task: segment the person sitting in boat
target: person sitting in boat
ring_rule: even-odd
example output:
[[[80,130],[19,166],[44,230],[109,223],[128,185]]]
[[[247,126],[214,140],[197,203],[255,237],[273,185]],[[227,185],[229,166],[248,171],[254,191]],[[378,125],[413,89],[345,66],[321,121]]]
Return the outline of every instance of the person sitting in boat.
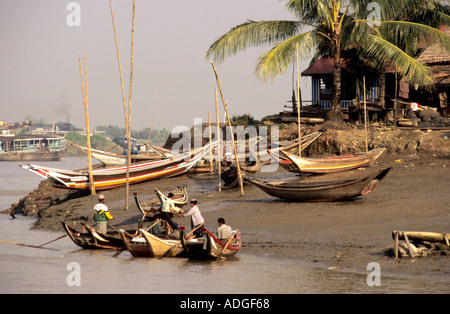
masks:
[[[232,236],[232,228],[228,225],[225,224],[225,219],[223,218],[219,218],[218,221],[219,227],[217,233],[217,238],[221,241],[228,241]]]
[[[163,220],[167,221],[169,225],[174,231],[179,229],[179,227],[177,223],[172,220],[172,215],[170,214],[182,214],[183,212],[181,209],[176,206],[173,200],[175,198],[174,193],[170,192],[167,199],[163,202],[161,209],[161,213],[160,218]]]
[[[94,206],[94,217],[93,217],[96,223],[96,227],[99,232],[105,234],[107,233],[107,224],[109,220],[114,219],[114,218],[110,213],[108,208],[105,202],[106,197],[105,196],[101,194],[98,198],[99,203]]]
[[[198,202],[195,198],[190,200],[191,209],[185,214],[179,214],[180,217],[191,217],[191,230],[195,230],[191,239],[203,237],[203,231],[201,226],[204,225],[204,219],[201,214],[199,207],[197,206]]]

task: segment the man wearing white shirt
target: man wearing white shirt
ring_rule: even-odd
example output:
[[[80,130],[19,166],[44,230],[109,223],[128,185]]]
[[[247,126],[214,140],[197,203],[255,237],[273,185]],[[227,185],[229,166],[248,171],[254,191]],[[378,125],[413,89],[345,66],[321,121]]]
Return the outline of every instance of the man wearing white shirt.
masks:
[[[191,207],[191,208],[188,213],[184,214],[182,214],[182,217],[191,217],[191,230],[193,230],[196,228],[198,228],[194,231],[193,235],[197,238],[201,237],[203,236],[203,232],[202,227],[199,226],[204,224],[204,219],[201,214],[200,210],[196,203],[198,203],[196,199],[191,199],[190,203]]]

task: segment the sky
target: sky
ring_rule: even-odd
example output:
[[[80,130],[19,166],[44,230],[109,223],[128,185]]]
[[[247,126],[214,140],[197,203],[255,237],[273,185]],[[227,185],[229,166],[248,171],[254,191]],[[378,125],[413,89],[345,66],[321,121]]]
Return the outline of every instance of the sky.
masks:
[[[0,119],[9,123],[23,121],[26,117],[43,118],[48,122],[69,122],[80,128],[86,128],[78,59],[86,55],[87,67],[87,83],[90,129],[103,125],[115,125],[125,127],[124,109],[120,77],[109,0],[1,0],[0,5],[0,100],[1,112]],[[140,130],[151,126],[155,129],[171,129],[181,126],[191,127],[195,121],[207,122],[210,111],[212,123],[216,121],[215,106],[215,91],[217,84],[210,61],[205,58],[206,51],[215,40],[235,26],[249,20],[295,19],[293,15],[283,7],[287,1],[271,0],[136,0],[133,80],[131,106],[131,126],[133,130]],[[248,113],[257,119],[283,111],[291,98],[293,82],[293,69],[272,81],[263,82],[254,72],[259,55],[272,47],[268,46],[248,49],[228,58],[222,63],[215,63],[222,90],[231,116]],[[132,0],[112,0],[126,99],[129,93],[131,46]],[[300,77],[303,99],[310,99],[310,77]],[[225,112],[219,94],[219,115],[222,120]],[[307,68],[308,61],[300,63],[300,72]],[[79,11],[69,5],[72,1],[79,5]],[[74,17],[79,12],[79,25]]]

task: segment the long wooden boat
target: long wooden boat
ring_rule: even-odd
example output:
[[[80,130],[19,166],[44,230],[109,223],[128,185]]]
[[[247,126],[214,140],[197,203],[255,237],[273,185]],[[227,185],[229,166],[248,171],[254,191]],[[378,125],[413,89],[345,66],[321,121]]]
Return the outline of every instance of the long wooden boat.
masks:
[[[175,176],[185,173],[190,168],[208,152],[209,148],[209,144],[203,148],[196,151],[194,155],[189,154],[181,155],[176,158],[165,159],[161,160],[131,164],[129,168],[129,185],[133,184],[153,180]],[[68,170],[51,168],[30,164],[28,165],[20,165],[21,167],[34,173],[46,179],[51,178],[55,182],[58,187],[81,190],[90,190],[89,175],[87,170]],[[126,180],[127,166],[111,167],[92,170],[94,185],[96,190],[106,190],[126,185]]]
[[[131,162],[134,163],[146,161],[158,160],[165,159],[173,157],[170,151],[168,150],[151,145],[143,144],[146,150],[144,151],[139,150],[137,154],[131,154]],[[126,165],[127,159],[126,153],[122,155],[110,152],[95,149],[91,149],[91,156],[100,161],[104,164],[113,167]],[[89,150],[85,147],[81,146],[69,141],[66,141],[84,152]]]
[[[239,185],[239,178],[236,163],[233,163],[229,168],[221,173],[221,178],[224,182],[224,186],[221,187],[226,189],[235,187]],[[240,162],[240,169],[243,176],[246,174],[253,174],[260,171],[262,165],[260,160],[258,157],[255,162],[251,163],[247,162]]]
[[[203,227],[204,236],[201,238],[196,238],[189,240],[185,238],[185,230],[183,226],[181,226],[180,236],[181,242],[185,252],[190,259],[194,259],[213,260],[220,258],[229,256],[233,256],[240,250],[242,246],[241,239],[241,235],[239,231],[235,232],[234,236],[229,243],[225,243],[221,241],[215,236],[207,229]]]
[[[274,159],[277,160],[282,167],[289,171],[295,170],[297,167],[292,162],[283,152],[287,152],[295,155],[299,155],[299,149],[298,138],[295,142],[275,149],[271,149],[267,151],[270,156]],[[304,150],[319,137],[324,133],[322,132],[314,132],[314,133],[303,135],[301,139],[302,143],[301,144],[301,149]]]
[[[54,135],[38,135],[31,134],[27,135],[0,135],[0,161],[60,161],[63,154],[66,150],[66,141],[63,137]]]
[[[106,234],[102,234],[97,231],[89,225],[82,223],[86,230],[86,231],[81,232],[69,226],[65,222],[61,222],[64,228],[68,235],[75,244],[84,249],[117,249],[117,250],[125,248],[122,238],[118,232],[109,232]]]
[[[377,159],[386,149],[385,147],[380,147],[367,152],[360,153],[349,155],[325,157],[310,158],[298,156],[281,150],[279,156],[283,155],[290,160],[295,167],[294,168],[290,167],[288,170],[292,172],[305,173],[330,173],[349,170],[361,167],[369,167],[373,165]],[[281,161],[281,165],[283,166],[283,161]]]
[[[137,206],[139,210],[142,214],[147,214],[154,211],[160,211],[163,203],[169,197],[163,193],[159,190],[155,188],[155,191],[157,198],[145,202],[141,202],[137,193],[134,191],[134,198]],[[174,200],[175,205],[181,208],[188,203],[188,194],[186,185],[181,185],[171,192],[175,195]]]
[[[184,249],[181,244],[180,240],[166,239],[162,237],[149,233],[142,229],[139,230],[141,235],[145,240],[148,246],[153,255],[152,257],[159,257],[163,256],[168,257],[175,257],[177,256],[182,257],[184,254]]]
[[[350,179],[331,181],[324,181],[300,180],[297,178],[294,180],[278,182],[270,182],[254,179],[247,180],[263,191],[272,196],[290,201],[307,202],[322,202],[342,200],[364,195],[369,193],[374,190],[377,185],[387,174],[392,168],[387,168],[372,173],[363,177]]]
[[[134,236],[127,232],[121,229],[119,229],[120,234],[122,238],[125,248],[130,252],[133,257],[153,257],[153,253],[150,248],[147,244],[146,240],[142,237],[138,237]]]

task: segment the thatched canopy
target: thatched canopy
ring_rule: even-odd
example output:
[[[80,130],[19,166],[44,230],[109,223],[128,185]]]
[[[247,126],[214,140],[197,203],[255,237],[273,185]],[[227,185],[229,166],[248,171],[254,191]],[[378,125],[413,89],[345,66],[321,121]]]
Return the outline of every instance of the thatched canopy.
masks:
[[[427,64],[430,68],[432,72],[432,76],[435,85],[450,85],[450,53],[444,50],[442,50],[438,44],[433,44],[422,51],[417,58],[417,60]],[[450,35],[450,27],[443,31],[449,35]]]

